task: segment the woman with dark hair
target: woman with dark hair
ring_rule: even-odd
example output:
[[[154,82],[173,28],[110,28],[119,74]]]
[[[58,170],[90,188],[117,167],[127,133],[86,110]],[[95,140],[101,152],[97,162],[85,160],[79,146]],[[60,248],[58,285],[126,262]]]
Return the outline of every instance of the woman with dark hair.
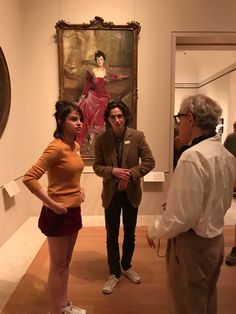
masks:
[[[86,314],[86,310],[76,307],[68,302],[67,291],[69,272],[69,266],[71,259],[78,232],[82,227],[81,210],[80,205],[84,200],[84,192],[80,185],[80,177],[84,164],[79,152],[79,145],[75,140],[82,128],[83,116],[81,109],[69,102],[65,101],[58,101],[56,104],[56,111],[54,115],[56,120],[56,129],[54,133],[54,140],[50,143],[36,163],[24,175],[23,182],[31,192],[43,202],[43,206],[41,212],[38,225],[41,231],[47,236],[50,259],[50,269],[48,279],[48,287],[51,304],[51,314]],[[48,188],[46,193],[38,181],[46,171],[48,178]]]
[[[111,97],[109,92],[106,87],[107,82],[113,80],[127,78],[128,76],[111,72],[105,64],[106,57],[104,51],[96,50],[94,57],[95,61],[95,65],[87,71],[86,80],[78,105],[81,109],[84,115],[84,122],[83,127],[78,139],[79,143],[84,146],[93,142],[95,136],[100,133],[104,128],[104,111]]]

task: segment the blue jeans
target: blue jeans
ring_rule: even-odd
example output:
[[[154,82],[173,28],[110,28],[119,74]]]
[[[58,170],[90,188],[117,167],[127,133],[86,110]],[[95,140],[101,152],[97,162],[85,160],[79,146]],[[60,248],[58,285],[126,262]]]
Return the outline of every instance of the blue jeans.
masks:
[[[138,208],[134,208],[130,203],[125,192],[116,191],[109,206],[105,210],[105,219],[107,235],[107,251],[108,263],[110,271],[110,274],[114,274],[118,279],[121,275],[121,269],[126,270],[132,266],[131,263],[135,247],[135,231],[137,219]],[[120,223],[121,210],[122,208],[123,227],[124,233],[122,249],[122,257],[120,261],[119,242],[118,242]]]

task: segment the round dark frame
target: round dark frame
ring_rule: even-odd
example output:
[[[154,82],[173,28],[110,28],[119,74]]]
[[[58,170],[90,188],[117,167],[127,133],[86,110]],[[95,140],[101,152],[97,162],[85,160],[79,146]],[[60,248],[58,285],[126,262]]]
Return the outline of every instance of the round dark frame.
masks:
[[[10,110],[11,98],[11,91],[10,78],[7,63],[3,52],[0,46],[0,137],[2,136],[8,120]]]

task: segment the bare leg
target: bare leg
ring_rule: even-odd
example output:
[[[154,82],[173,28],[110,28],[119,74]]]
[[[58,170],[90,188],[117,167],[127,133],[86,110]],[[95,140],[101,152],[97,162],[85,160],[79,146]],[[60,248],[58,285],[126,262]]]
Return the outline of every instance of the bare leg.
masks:
[[[61,314],[62,307],[66,306],[68,301],[67,296],[67,291],[69,272],[69,266],[74,246],[77,238],[78,232],[77,232],[69,236],[59,237],[48,237],[49,250],[50,258],[50,267],[48,279],[48,286],[51,303],[51,314]]]
[[[64,278],[62,278],[62,280],[64,284],[62,288],[62,293],[63,307],[67,305],[68,301],[68,294],[67,296],[68,288],[68,283],[69,271],[69,267],[71,260],[72,255],[75,244],[77,238],[78,232],[76,232],[69,237],[68,242],[67,259],[67,263],[68,267],[67,268],[67,273],[66,270],[64,274]]]

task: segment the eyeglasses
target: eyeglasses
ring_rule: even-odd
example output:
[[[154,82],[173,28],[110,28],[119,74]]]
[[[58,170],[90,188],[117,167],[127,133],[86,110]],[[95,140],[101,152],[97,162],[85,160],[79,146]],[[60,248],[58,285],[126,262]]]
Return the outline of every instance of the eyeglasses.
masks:
[[[180,117],[183,116],[187,116],[187,113],[178,113],[178,114],[173,116],[176,124],[179,124],[180,122]]]

